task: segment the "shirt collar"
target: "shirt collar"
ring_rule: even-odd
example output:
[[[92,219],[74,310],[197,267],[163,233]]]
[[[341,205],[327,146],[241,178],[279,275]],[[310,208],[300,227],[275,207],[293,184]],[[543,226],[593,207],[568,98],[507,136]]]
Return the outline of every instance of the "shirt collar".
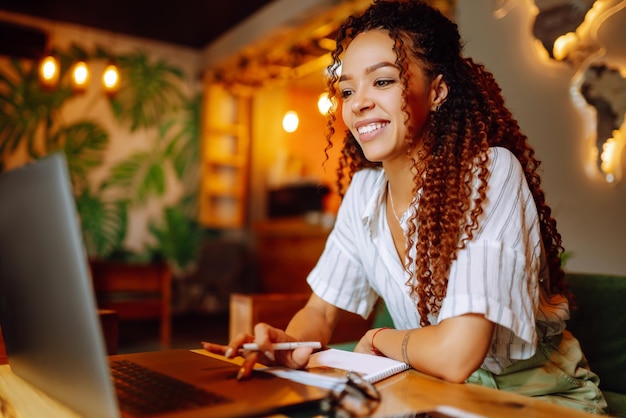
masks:
[[[382,206],[385,201],[385,194],[387,179],[384,169],[380,169],[380,173],[373,186],[371,192],[371,196],[365,207],[365,208],[362,214],[362,221],[364,226],[369,226],[371,232],[373,227],[373,223],[382,212]]]

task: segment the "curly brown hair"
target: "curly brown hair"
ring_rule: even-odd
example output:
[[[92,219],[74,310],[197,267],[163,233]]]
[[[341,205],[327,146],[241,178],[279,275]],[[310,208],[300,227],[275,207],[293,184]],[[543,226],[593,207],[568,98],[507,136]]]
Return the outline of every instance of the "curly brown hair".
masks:
[[[507,148],[520,162],[539,213],[541,233],[551,279],[542,283],[548,294],[562,294],[571,299],[561,266],[562,241],[540,185],[538,170],[540,164],[519,125],[505,105],[500,88],[493,76],[484,66],[462,56],[462,44],[457,26],[436,9],[421,1],[409,0],[375,0],[373,4],[360,15],[349,17],[339,29],[329,70],[328,90],[332,101],[337,102],[338,70],[343,52],[358,34],[372,30],[385,30],[393,41],[403,88],[403,109],[408,120],[408,72],[409,60],[416,60],[430,81],[441,73],[450,90],[446,100],[437,112],[431,112],[420,138],[409,126],[406,141],[410,147],[407,155],[412,161],[414,176],[414,197],[422,189],[419,204],[409,223],[405,269],[411,274],[407,283],[412,295],[418,295],[417,307],[423,327],[429,324],[428,313],[437,313],[446,294],[449,270],[458,250],[463,248],[477,229],[487,188],[488,166],[488,148],[497,146]],[[355,172],[365,168],[380,167],[380,163],[367,160],[353,135],[346,131],[339,161],[337,184],[339,195],[343,196]],[[336,113],[331,110],[327,122],[327,153],[333,145],[332,138],[335,133]],[[474,200],[472,182],[476,177],[479,183]],[[414,247],[415,257],[410,256]]]

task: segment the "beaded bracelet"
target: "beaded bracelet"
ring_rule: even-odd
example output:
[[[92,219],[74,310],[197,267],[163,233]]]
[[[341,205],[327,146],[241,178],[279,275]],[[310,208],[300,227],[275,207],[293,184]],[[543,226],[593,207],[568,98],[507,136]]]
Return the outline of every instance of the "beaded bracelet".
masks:
[[[376,349],[374,342],[374,339],[377,334],[381,331],[383,330],[390,329],[389,327],[382,327],[375,331],[372,336],[371,343],[372,351],[377,355],[382,355],[382,353]]]

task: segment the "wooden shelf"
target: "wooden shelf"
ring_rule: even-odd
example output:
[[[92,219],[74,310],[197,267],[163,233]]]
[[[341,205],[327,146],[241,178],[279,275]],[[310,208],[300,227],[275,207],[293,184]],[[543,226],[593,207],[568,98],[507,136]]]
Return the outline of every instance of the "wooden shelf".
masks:
[[[217,121],[214,124],[208,127],[208,134],[217,136],[221,135],[225,135],[240,136],[245,133],[248,127],[246,124],[236,124],[238,123],[230,124],[224,124],[220,125],[221,122]]]
[[[238,155],[225,155],[214,154],[210,156],[210,161],[205,162],[212,166],[218,166],[230,167],[239,169],[244,167],[248,162],[246,156]]]
[[[200,223],[205,226],[215,228],[241,228],[245,227],[248,187],[248,171],[250,163],[250,113],[251,101],[250,97],[236,95],[228,91],[221,85],[208,81],[206,87],[205,96],[203,140],[202,183],[200,201]]]
[[[207,188],[204,192],[206,197],[213,198],[222,198],[241,199],[245,196],[243,192],[240,188],[233,187],[215,182],[207,185]]]

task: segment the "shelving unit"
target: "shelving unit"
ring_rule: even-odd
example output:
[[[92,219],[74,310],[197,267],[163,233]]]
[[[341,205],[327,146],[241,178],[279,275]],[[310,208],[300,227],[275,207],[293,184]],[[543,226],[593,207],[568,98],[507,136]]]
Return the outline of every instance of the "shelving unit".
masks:
[[[228,91],[220,84],[208,81],[205,91],[203,138],[202,173],[200,208],[200,223],[207,227],[223,229],[228,228],[241,228],[245,225],[248,190],[248,173],[250,162],[250,136],[251,98],[246,95],[238,95]]]

